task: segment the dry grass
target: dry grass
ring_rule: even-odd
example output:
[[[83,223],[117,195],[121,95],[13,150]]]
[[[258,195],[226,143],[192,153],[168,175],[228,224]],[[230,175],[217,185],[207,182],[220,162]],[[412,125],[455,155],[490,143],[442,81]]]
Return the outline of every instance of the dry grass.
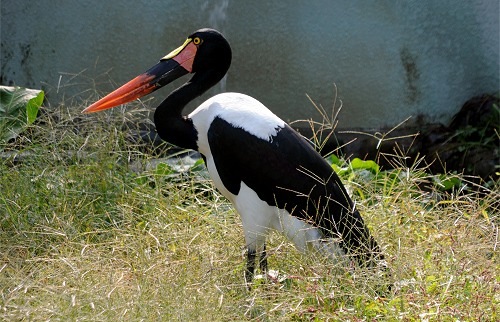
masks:
[[[250,320],[263,321],[428,320],[493,321],[498,319],[500,286],[498,252],[499,186],[443,193],[434,188],[425,192],[420,189],[422,182],[429,181],[428,174],[414,165],[398,164],[393,174],[367,181],[358,175],[347,178],[367,223],[385,250],[392,274],[390,281],[381,279],[369,271],[360,269],[350,274],[336,264],[298,253],[285,239],[275,234],[271,235],[269,267],[280,272],[277,280],[259,280],[250,292],[243,284],[244,258],[244,241],[239,218],[227,202],[214,191],[209,181],[192,174],[167,178],[154,168],[133,172],[130,163],[145,165],[155,157],[147,151],[128,142],[123,119],[134,120],[133,115],[125,112],[105,113],[75,121],[79,108],[60,109],[44,116],[41,124],[8,148],[21,149],[29,155],[19,162],[7,158],[0,163],[0,320],[86,320],[99,321],[122,320],[207,321]],[[390,282],[394,285],[391,291],[379,295],[380,286]]]

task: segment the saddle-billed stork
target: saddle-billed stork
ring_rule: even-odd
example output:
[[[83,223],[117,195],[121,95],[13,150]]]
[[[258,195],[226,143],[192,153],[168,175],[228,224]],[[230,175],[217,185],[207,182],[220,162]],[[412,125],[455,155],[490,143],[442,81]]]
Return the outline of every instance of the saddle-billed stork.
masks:
[[[332,257],[350,255],[360,266],[370,266],[383,260],[383,255],[339,178],[329,165],[305,139],[256,99],[240,93],[222,93],[207,100],[187,116],[182,116],[183,109],[189,102],[209,89],[222,79],[230,66],[232,53],[229,43],[221,33],[212,29],[200,29],[189,36],[183,44],[161,59],[156,65],[85,109],[84,113],[97,112],[126,103],[150,93],[188,73],[194,74],[191,79],[171,93],[155,110],[154,121],[159,136],[164,140],[180,147],[199,151],[203,157],[209,173],[216,187],[234,206],[241,217],[247,249],[247,262],[245,277],[247,283],[252,282],[257,254],[261,271],[265,274],[267,269],[266,238],[271,228],[281,232],[301,251],[313,249]]]

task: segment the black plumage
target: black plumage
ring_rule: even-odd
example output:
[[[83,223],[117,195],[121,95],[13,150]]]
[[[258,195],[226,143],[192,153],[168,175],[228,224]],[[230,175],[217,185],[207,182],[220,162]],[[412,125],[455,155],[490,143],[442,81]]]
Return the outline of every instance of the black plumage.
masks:
[[[380,250],[339,178],[329,165],[311,146],[306,140],[259,102],[248,96],[236,93],[224,93],[210,98],[187,116],[182,115],[183,108],[193,99],[203,93],[222,79],[230,66],[232,54],[228,41],[218,32],[211,29],[201,29],[190,35],[184,44],[160,60],[158,64],[84,110],[88,113],[107,109],[146,95],[188,73],[195,74],[189,81],[171,93],[156,109],[154,117],[155,126],[161,138],[183,148],[198,150],[202,154],[215,185],[235,206],[241,217],[248,250],[246,277],[248,282],[252,280],[257,254],[259,258],[260,268],[265,271],[267,267],[265,240],[270,229],[280,230],[303,251],[313,246],[321,249],[326,240],[337,240],[343,252],[351,256],[362,266],[371,265],[384,259]]]
[[[287,210],[290,214],[303,220],[320,229],[325,238],[338,238],[342,249],[356,258],[359,264],[363,265],[372,262],[374,254],[377,259],[381,258],[380,250],[339,178],[332,168],[311,146],[305,139],[287,124],[268,140],[257,138],[243,129],[235,126],[217,116],[212,122],[208,134],[208,139],[218,173],[224,185],[232,194],[238,195],[242,181],[256,192],[260,199],[272,206]]]

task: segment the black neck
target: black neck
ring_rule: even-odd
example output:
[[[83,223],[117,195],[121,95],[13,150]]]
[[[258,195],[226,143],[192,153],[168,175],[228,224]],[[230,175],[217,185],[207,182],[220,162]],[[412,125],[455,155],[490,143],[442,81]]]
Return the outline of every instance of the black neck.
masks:
[[[154,121],[158,134],[163,140],[183,148],[197,150],[197,146],[198,134],[191,119],[182,116],[182,112],[185,106],[192,100],[202,94],[217,83],[224,76],[225,72],[221,73],[212,69],[211,71],[201,72],[196,73],[191,80],[174,91],[158,106],[154,114]]]

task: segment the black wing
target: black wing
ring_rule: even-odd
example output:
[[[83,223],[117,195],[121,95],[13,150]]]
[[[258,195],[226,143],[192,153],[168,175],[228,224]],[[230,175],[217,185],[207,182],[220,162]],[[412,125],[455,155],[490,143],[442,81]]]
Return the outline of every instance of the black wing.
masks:
[[[341,247],[349,254],[354,255],[361,265],[367,264],[375,253],[381,256],[377,245],[352,202],[339,178],[328,163],[314,150],[310,144],[288,125],[278,130],[278,134],[265,141],[231,124],[220,117],[215,117],[208,131],[208,140],[217,170],[224,185],[232,194],[237,195],[242,181],[256,192],[259,197],[270,205],[285,209],[291,214],[320,228],[326,237],[341,237]]]

